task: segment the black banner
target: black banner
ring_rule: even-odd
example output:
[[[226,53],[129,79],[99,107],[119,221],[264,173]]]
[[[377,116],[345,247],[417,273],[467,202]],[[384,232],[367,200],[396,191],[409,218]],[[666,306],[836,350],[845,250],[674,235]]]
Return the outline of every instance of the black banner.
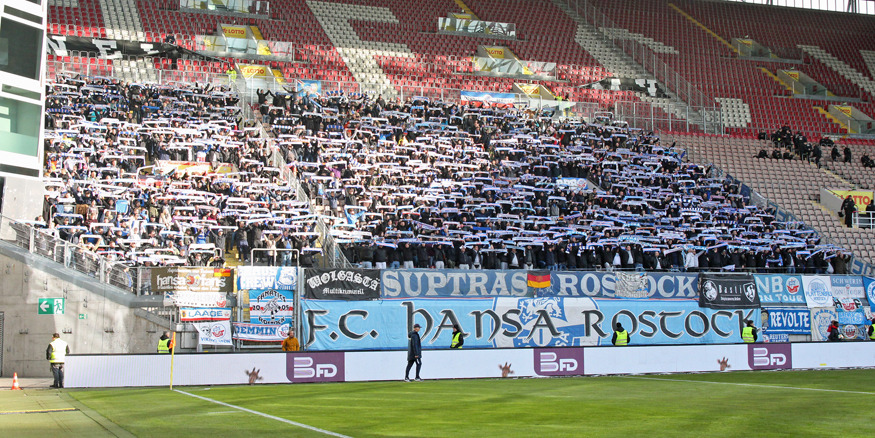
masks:
[[[305,280],[304,295],[305,299],[357,301],[361,300],[375,300],[380,298],[380,270],[372,269],[305,269]]]
[[[171,58],[176,58],[186,55],[193,58],[215,61],[221,61],[221,59],[201,54],[173,44],[165,43],[152,43],[95,38],[54,35],[47,35],[47,54],[59,56],[69,56],[71,51],[78,52],[89,52],[97,54],[103,59],[118,59],[123,56],[132,57],[160,56]]]
[[[699,275],[700,282],[699,307],[716,308],[760,308],[760,301],[752,274],[720,274],[704,273]]]

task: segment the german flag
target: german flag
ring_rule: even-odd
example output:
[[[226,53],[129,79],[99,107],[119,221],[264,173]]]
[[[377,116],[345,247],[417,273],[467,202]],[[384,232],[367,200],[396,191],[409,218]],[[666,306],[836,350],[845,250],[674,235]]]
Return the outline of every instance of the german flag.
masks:
[[[527,278],[527,283],[528,287],[538,289],[547,288],[551,286],[551,280],[549,271],[528,271]]]
[[[230,277],[231,273],[231,269],[227,268],[215,268],[213,271],[213,276],[216,277]]]

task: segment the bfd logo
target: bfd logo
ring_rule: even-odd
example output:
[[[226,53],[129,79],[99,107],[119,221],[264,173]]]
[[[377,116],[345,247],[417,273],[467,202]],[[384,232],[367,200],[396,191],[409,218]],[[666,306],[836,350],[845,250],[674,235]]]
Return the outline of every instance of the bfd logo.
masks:
[[[561,349],[534,349],[535,374],[543,376],[565,376],[584,375],[583,348],[563,348]]]
[[[791,344],[787,343],[771,343],[767,345],[763,344],[748,344],[748,360],[750,368],[754,370],[792,369],[791,352]]]
[[[342,382],[345,378],[345,370],[344,353],[327,353],[291,354],[287,354],[287,368],[286,372],[288,380],[294,383],[321,382]]]

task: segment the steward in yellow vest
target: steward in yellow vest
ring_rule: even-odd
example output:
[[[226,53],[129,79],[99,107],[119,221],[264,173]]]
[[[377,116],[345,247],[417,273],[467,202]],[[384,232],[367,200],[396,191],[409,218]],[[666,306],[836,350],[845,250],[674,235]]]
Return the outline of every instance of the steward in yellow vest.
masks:
[[[461,349],[463,345],[464,341],[463,339],[464,335],[460,329],[459,325],[454,325],[453,328],[452,340],[450,348],[453,349]]]
[[[743,329],[741,334],[742,338],[745,343],[752,343],[756,342],[757,338],[757,330],[754,326],[753,321],[749,320],[746,320],[746,325]]]
[[[612,344],[616,346],[624,346],[628,345],[631,337],[627,331],[626,332],[621,323],[617,323],[615,327],[615,331],[612,338]]]

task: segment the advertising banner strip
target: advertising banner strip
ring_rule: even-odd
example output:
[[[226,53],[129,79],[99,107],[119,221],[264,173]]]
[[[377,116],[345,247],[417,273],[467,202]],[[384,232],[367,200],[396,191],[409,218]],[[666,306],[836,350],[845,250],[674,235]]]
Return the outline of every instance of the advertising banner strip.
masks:
[[[191,324],[199,331],[199,343],[202,345],[209,345],[232,346],[231,328],[230,321],[220,321],[216,322],[199,322]]]
[[[801,275],[765,274],[754,274],[754,280],[756,284],[761,304],[766,305],[797,305],[804,306],[806,303],[802,279]]]
[[[272,325],[291,324],[294,318],[294,292],[286,290],[264,289],[249,289],[249,302],[250,322],[254,324],[268,324]]]
[[[808,308],[802,308],[768,307],[763,309],[768,315],[768,320],[763,322],[763,326],[765,334],[792,334],[807,335],[811,334],[811,314]]]
[[[185,267],[167,267],[165,268],[152,268],[151,273],[151,291],[155,294],[163,294],[170,291],[211,292],[232,293],[234,288],[234,270],[229,268]]]
[[[308,299],[339,300],[348,301],[375,300],[380,298],[380,270],[374,269],[305,269],[304,297]]]
[[[223,321],[231,319],[231,309],[227,308],[182,308],[180,311],[180,321],[187,322]]]
[[[439,297],[452,298],[476,298],[501,296],[514,297],[533,296],[528,286],[528,273],[524,270],[382,270],[382,298],[409,298],[422,297],[435,298]]]
[[[862,277],[854,275],[830,275],[832,297],[843,300],[862,299],[866,297],[866,293],[863,285],[863,281]]]
[[[163,297],[163,304],[166,306],[189,307],[225,307],[228,302],[226,293],[212,292],[166,291]]]
[[[870,311],[875,314],[875,278],[869,277],[862,277],[863,282],[866,294],[870,307]]]
[[[356,302],[321,300],[302,300],[303,338],[308,349],[321,351],[344,350],[404,349],[407,345],[407,333],[415,323],[420,324],[423,349],[447,348],[450,344],[453,324],[458,324],[465,334],[465,346],[474,348],[555,347],[610,344],[615,324],[620,322],[631,335],[632,345],[683,344],[738,342],[744,319],[752,319],[758,327],[761,319],[759,309],[701,309],[694,300],[629,300],[549,297],[537,298],[501,297],[497,298],[423,299],[400,299]]]
[[[235,322],[233,324],[233,339],[258,342],[282,342],[288,335],[290,324],[275,325],[265,324],[255,324],[239,323]]]
[[[238,277],[238,289],[244,290],[249,289],[274,289],[279,290],[294,291],[296,287],[297,268],[291,267],[270,267],[248,266],[240,266],[237,273]]]
[[[608,298],[630,298],[634,299],[645,298],[672,299],[698,299],[698,278],[697,274],[675,273],[646,273],[642,272],[618,273],[586,272],[563,272],[553,271],[551,275],[551,288],[538,291],[538,296],[575,297]]]
[[[803,275],[802,278],[804,291],[806,299],[806,303],[809,308],[821,308],[834,306],[830,276],[816,275]]]
[[[700,290],[699,303],[700,307],[717,308],[756,308],[760,307],[760,302],[753,276],[749,274],[734,274],[704,273],[699,275],[700,281]]]

